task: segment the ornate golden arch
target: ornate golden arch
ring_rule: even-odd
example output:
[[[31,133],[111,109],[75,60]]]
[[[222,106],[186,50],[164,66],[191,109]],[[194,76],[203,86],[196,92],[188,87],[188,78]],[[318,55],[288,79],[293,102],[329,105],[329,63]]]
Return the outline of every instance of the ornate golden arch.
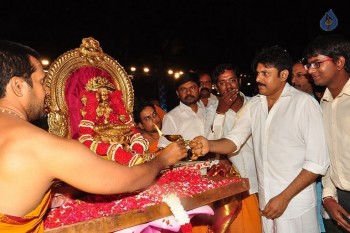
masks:
[[[66,96],[67,84],[77,83],[79,80],[71,80],[78,78],[79,75],[73,75],[81,69],[92,69],[100,73],[105,74],[115,88],[121,90],[127,111],[132,114],[133,110],[134,96],[134,91],[131,81],[123,67],[114,59],[108,55],[104,53],[97,40],[91,37],[88,38],[84,38],[80,47],[69,51],[61,55],[53,62],[49,68],[45,82],[45,85],[49,87],[51,93],[48,101],[48,105],[50,110],[48,117],[49,132],[61,137],[74,138],[72,134],[78,127],[77,123],[72,124],[73,114],[79,114],[79,113],[71,111],[72,106],[68,106]],[[78,97],[80,93],[73,93],[73,97],[75,95]],[[96,77],[91,76],[87,78],[91,79]]]

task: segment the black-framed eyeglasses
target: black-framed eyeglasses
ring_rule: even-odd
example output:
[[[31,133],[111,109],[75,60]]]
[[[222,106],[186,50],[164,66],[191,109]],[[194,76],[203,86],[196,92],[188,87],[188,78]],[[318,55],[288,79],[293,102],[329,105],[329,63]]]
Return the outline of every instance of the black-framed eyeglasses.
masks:
[[[304,67],[307,71],[308,70],[311,68],[315,69],[319,68],[321,64],[327,61],[332,61],[335,59],[331,58],[327,58],[329,59],[326,59],[322,61],[314,62],[309,64],[309,63],[304,65]]]

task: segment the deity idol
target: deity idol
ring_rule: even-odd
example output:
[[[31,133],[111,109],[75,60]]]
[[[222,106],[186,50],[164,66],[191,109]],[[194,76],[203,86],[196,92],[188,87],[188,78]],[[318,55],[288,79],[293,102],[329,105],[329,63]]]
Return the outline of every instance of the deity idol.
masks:
[[[79,125],[79,141],[88,147],[97,154],[104,158],[118,162],[124,165],[131,166],[142,163],[151,159],[153,155],[146,152],[148,148],[148,141],[142,137],[136,128],[133,120],[131,114],[126,111],[125,105],[120,90],[115,90],[113,85],[104,77],[96,77],[88,82],[85,89],[80,96],[83,106],[81,110],[82,119]]]

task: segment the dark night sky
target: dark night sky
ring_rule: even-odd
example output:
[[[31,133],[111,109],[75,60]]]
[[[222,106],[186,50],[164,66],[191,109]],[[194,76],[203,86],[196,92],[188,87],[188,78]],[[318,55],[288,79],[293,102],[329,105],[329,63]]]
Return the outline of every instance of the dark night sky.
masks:
[[[0,18],[1,34],[0,38],[18,41],[27,44],[36,49],[43,55],[52,59],[71,49],[79,47],[82,38],[91,36],[98,40],[104,51],[113,57],[126,68],[131,65],[149,65],[152,69],[165,70],[171,67],[186,69],[202,69],[211,71],[215,65],[224,62],[230,62],[236,64],[244,71],[249,71],[250,63],[257,49],[275,44],[279,44],[286,48],[294,58],[299,58],[303,49],[307,43],[317,35],[326,33],[319,26],[319,21],[329,9],[333,10],[339,21],[339,25],[335,32],[349,36],[350,28],[350,16],[346,12],[347,8],[339,1],[309,1],[305,0],[283,1],[259,1],[243,0],[184,1],[180,0],[146,1],[121,0],[117,1],[90,0],[80,1],[76,0],[64,1],[36,0],[38,1],[12,1],[2,2]]]

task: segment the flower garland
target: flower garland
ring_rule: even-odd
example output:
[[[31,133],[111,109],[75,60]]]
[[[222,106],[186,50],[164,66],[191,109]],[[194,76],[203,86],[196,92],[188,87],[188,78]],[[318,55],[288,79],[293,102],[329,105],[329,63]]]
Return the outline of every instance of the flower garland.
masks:
[[[145,155],[145,152],[148,148],[149,143],[137,130],[133,122],[131,115],[127,113],[124,102],[122,98],[122,93],[119,89],[114,91],[108,91],[108,100],[101,101],[101,94],[97,91],[82,91],[80,97],[83,104],[81,111],[82,119],[79,125],[79,141],[100,156],[106,156],[107,159],[115,161],[124,165],[131,166],[138,164],[140,164],[153,158],[154,154]],[[96,125],[104,125],[107,123],[118,125],[126,124],[130,125],[132,135],[129,140],[128,145],[123,145],[119,143],[109,142],[105,142],[95,138],[96,137],[94,129]],[[125,137],[129,137],[127,134]]]
[[[176,220],[181,226],[181,231],[184,233],[191,233],[192,231],[192,224],[190,223],[190,219],[188,214],[184,209],[179,198],[178,197],[174,192],[163,197],[163,202],[164,202],[168,205]]]

